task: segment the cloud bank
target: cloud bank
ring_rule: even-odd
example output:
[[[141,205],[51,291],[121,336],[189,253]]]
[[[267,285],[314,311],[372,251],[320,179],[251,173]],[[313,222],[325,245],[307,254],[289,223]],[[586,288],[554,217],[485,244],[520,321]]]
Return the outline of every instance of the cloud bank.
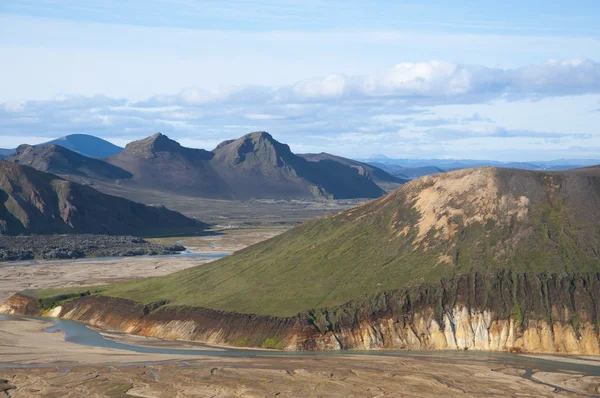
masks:
[[[372,75],[347,76],[343,74],[331,74],[327,76],[304,80],[290,86],[276,87],[250,86],[241,86],[209,91],[193,88],[184,90],[175,95],[161,95],[150,98],[144,105],[173,104],[192,106],[220,103],[230,103],[245,104],[259,101],[266,103],[298,103],[332,101],[351,101],[379,99],[398,99],[432,101],[450,103],[488,100],[499,97],[504,97],[512,99],[537,98],[548,96],[575,95],[600,92],[600,64],[591,60],[554,61],[512,69],[491,68],[477,65],[464,65],[441,61],[435,61],[416,63],[400,63],[384,73]]]
[[[388,151],[389,155],[402,157],[437,156],[471,157],[483,153],[482,157],[500,157],[523,156],[515,151],[514,145],[531,152],[535,147],[548,149],[550,156],[576,157],[593,155],[591,148],[600,147],[600,132],[580,131],[553,131],[542,123],[536,128],[505,128],[503,121],[477,111],[478,107],[488,103],[541,102],[556,98],[588,98],[593,109],[599,108],[594,95],[600,95],[600,63],[590,60],[553,61],[510,69],[436,61],[413,63],[400,63],[380,74],[360,75],[333,74],[303,80],[289,86],[238,86],[212,90],[189,88],[175,94],[156,95],[141,102],[103,96],[58,96],[51,100],[7,102],[0,104],[0,137],[54,137],[74,133],[87,133],[102,136],[121,144],[160,131],[185,141],[209,146],[252,130],[269,130],[298,151],[327,150],[349,156],[361,156]],[[442,109],[455,106],[458,110],[450,116],[440,114]],[[593,111],[592,122],[600,117]]]

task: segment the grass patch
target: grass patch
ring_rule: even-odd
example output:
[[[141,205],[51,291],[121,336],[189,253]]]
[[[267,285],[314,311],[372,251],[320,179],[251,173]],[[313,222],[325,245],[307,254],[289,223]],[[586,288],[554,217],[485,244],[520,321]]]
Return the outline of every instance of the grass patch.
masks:
[[[283,342],[277,337],[267,337],[261,346],[261,348],[268,349],[276,349],[280,350],[283,349]]]
[[[45,312],[63,304],[64,302],[72,300],[81,297],[88,296],[92,293],[88,290],[77,293],[66,294],[62,294],[55,296],[38,298],[38,302],[41,310]]]
[[[240,338],[235,340],[231,343],[231,344],[236,347],[244,347],[248,346],[248,338]]]

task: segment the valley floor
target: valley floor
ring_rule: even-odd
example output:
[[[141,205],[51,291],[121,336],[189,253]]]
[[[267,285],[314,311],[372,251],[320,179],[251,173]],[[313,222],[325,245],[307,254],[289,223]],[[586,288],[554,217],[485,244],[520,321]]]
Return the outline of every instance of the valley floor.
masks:
[[[6,262],[0,264],[0,303],[18,291],[29,289],[53,288],[97,285],[140,278],[166,275],[181,270],[214,260],[209,258],[203,259],[196,257],[177,256],[173,257],[151,256],[137,256],[139,257],[84,259],[75,261],[67,260]],[[284,229],[274,229],[233,229],[223,231],[216,235],[185,237],[148,239],[151,243],[168,244],[178,243],[187,247],[192,253],[201,254],[227,253],[232,252],[274,236],[284,231]]]

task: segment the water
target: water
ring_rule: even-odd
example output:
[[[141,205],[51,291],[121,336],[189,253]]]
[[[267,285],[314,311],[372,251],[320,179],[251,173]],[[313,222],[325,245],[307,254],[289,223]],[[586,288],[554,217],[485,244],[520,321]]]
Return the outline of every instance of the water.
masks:
[[[196,253],[187,249],[183,252],[178,254],[166,255],[147,255],[133,256],[91,257],[69,260],[25,260],[0,263],[0,268],[18,266],[32,266],[42,264],[46,265],[55,264],[68,264],[77,263],[96,262],[120,260],[128,258],[175,258],[179,257],[205,259],[219,259],[228,256],[231,252],[201,253]]]
[[[106,348],[129,351],[140,353],[155,354],[185,355],[241,357],[242,356],[255,356],[256,352],[249,350],[184,349],[180,349],[153,347],[144,346],[121,343],[105,337],[101,334],[82,323],[64,319],[38,316],[20,316],[0,314],[0,321],[7,320],[18,320],[35,319],[51,323],[53,324],[43,330],[50,333],[61,331],[65,334],[65,341],[86,346]]]
[[[81,345],[129,351],[140,353],[195,356],[228,357],[290,356],[357,355],[371,355],[416,358],[429,358],[436,361],[447,361],[450,367],[452,362],[483,362],[492,366],[513,366],[526,370],[522,377],[535,382],[539,382],[531,378],[532,371],[561,372],[576,372],[590,376],[600,376],[600,360],[589,360],[589,364],[571,363],[560,361],[565,357],[555,356],[556,360],[509,353],[488,352],[480,351],[398,351],[393,350],[314,352],[292,352],[219,348],[203,349],[203,344],[186,342],[182,344],[197,345],[199,349],[181,348],[170,348],[152,347],[121,343],[105,337],[101,334],[82,323],[69,320],[56,318],[7,315],[0,314],[0,321],[7,320],[18,320],[35,319],[52,323],[43,331],[50,332],[62,331],[65,335],[65,341]]]

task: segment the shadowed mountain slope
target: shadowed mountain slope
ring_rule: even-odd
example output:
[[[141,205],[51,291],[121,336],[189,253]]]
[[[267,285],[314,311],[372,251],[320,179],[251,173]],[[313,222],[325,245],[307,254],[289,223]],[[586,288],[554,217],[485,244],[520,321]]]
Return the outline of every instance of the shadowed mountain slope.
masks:
[[[103,180],[114,180],[131,178],[133,174],[101,160],[84,156],[78,153],[58,145],[50,144],[37,146],[25,145],[21,145],[17,148],[16,152],[7,158],[8,161],[25,165],[30,166],[38,170],[47,172],[68,178],[72,180],[89,178]]]
[[[244,136],[236,140],[229,140],[220,144],[211,152],[199,149],[187,148],[159,133],[145,139],[128,144],[122,152],[107,159],[108,162],[133,174],[132,180],[141,186],[191,196],[228,199],[274,198],[279,199],[318,198],[374,198],[382,195],[384,191],[372,181],[369,175],[360,174],[357,169],[337,162],[310,162],[292,153],[287,145],[277,142],[266,132],[256,132]]]
[[[86,156],[96,158],[103,158],[108,157],[120,152],[123,148],[120,147],[100,138],[91,135],[83,134],[72,134],[46,142],[39,145],[49,145],[54,144],[71,150]]]
[[[566,272],[600,272],[600,167],[564,172],[543,172],[490,168],[469,169],[420,178],[383,197],[347,211],[308,222],[272,239],[247,248],[219,261],[163,277],[106,286],[100,290],[101,294],[129,299],[144,303],[166,301],[171,305],[187,305],[234,312],[288,316],[314,308],[334,306],[372,294],[434,283],[461,274],[497,272],[508,269],[515,273]]]
[[[132,180],[141,186],[163,191],[172,192],[192,196],[197,196],[213,198],[232,198],[233,194],[231,189],[219,176],[210,164],[214,154],[206,150],[187,148],[182,146],[161,133],[157,133],[142,140],[129,143],[123,151],[107,159],[108,162],[133,174]]]
[[[361,174],[357,169],[335,161],[310,162],[292,153],[288,145],[280,143],[266,132],[253,132],[238,139],[223,142],[213,150],[215,155],[211,162],[219,174],[236,191],[236,196],[241,198],[248,197],[330,197],[339,199],[363,197],[371,198],[381,196],[383,192],[368,175]]]
[[[406,179],[397,177],[392,175],[378,167],[365,163],[325,153],[320,153],[318,154],[300,154],[299,156],[311,162],[336,162],[356,169],[360,175],[367,176],[371,178],[375,183],[387,191],[390,191],[409,181]]]
[[[198,230],[204,228],[204,224],[162,207],[151,207],[121,198],[103,194],[89,187],[61,179],[55,175],[39,171],[31,167],[0,160],[0,233],[10,235],[34,233],[39,234],[62,233],[91,233],[148,235],[180,230]]]

